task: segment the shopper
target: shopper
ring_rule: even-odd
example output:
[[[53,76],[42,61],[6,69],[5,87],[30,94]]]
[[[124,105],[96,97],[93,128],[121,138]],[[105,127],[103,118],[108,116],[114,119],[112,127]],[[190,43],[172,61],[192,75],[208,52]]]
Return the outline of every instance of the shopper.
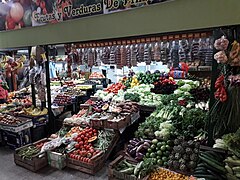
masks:
[[[6,103],[7,101],[8,93],[8,89],[7,91],[8,88],[6,84],[7,83],[4,83],[1,79],[0,81],[0,104]]]

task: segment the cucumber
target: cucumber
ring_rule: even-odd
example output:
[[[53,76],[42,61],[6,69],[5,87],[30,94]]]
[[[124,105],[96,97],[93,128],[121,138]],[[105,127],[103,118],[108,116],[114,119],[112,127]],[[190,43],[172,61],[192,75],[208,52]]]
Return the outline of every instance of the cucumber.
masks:
[[[193,172],[198,171],[206,171],[208,169],[205,167],[199,167],[195,168],[195,171]]]
[[[200,155],[199,157],[205,162],[207,162],[205,163],[209,165],[209,167],[213,167],[218,170],[221,171],[221,174],[224,174],[226,171],[224,167],[223,166],[216,163],[215,162],[215,161],[210,160],[205,157]]]
[[[205,167],[205,163],[199,163],[201,164],[197,164],[197,167]]]
[[[223,162],[223,156],[222,155],[217,153],[213,151],[207,151],[204,153],[208,154],[208,155],[213,157],[213,159],[215,159],[221,162],[222,160]]]
[[[206,171],[208,170],[196,170],[195,169],[194,174],[203,174],[207,175],[210,174]]]
[[[206,163],[205,165],[207,169],[208,169],[214,172],[221,174],[225,174],[226,172],[225,167],[223,172],[223,169],[219,169],[214,166],[212,166]]]
[[[214,172],[210,170],[207,170],[207,172],[216,177],[220,180],[224,180],[221,176]]]
[[[214,163],[214,167],[216,165],[222,167],[224,166],[224,164],[219,162],[214,159],[207,157],[209,156],[203,155],[198,156],[202,159],[200,160],[202,160],[206,163],[207,161],[208,165],[210,161],[213,165]]]
[[[212,175],[208,174],[209,175],[203,174],[194,174],[194,177],[201,178],[209,179],[214,180],[218,180],[218,178]]]
[[[199,156],[205,157],[204,158],[209,160],[209,161],[213,162],[218,165],[221,166],[223,166],[223,163],[222,163],[207,155],[202,154],[202,155]]]

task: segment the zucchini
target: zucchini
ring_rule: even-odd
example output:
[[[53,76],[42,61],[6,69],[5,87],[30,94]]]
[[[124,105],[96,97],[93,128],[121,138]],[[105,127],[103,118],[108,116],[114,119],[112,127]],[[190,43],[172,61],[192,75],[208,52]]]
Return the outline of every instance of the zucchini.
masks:
[[[227,173],[226,176],[228,180],[239,180],[237,177],[231,174]]]
[[[118,172],[129,174],[133,174],[134,169],[135,168],[131,167],[120,171]]]
[[[225,165],[225,168],[228,173],[233,175],[234,174],[232,168],[227,165]]]
[[[236,174],[239,173],[240,173],[240,167],[238,165],[237,167],[233,167],[232,169]]]
[[[216,163],[214,162],[216,161],[212,161],[203,156],[200,155],[199,157],[210,166],[213,167],[218,170],[222,172],[223,175],[226,171],[224,167],[223,166]]]
[[[240,166],[240,160],[233,160],[233,159],[228,157],[226,160],[223,161],[227,163],[231,166]]]

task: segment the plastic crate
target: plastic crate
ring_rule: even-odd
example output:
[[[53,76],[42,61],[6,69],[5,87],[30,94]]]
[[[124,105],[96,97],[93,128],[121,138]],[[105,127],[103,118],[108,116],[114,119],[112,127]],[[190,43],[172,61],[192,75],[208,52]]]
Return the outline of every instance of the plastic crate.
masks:
[[[65,168],[67,164],[66,161],[66,155],[61,153],[53,152],[55,151],[49,151],[47,152],[48,158],[48,163],[51,167],[56,168],[60,170],[64,168],[64,166]]]

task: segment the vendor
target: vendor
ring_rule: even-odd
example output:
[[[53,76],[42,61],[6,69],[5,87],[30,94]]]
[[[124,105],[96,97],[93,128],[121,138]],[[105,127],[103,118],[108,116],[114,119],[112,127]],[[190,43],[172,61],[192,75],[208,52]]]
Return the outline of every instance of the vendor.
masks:
[[[2,81],[1,79],[0,82],[0,104],[6,103],[7,101],[8,93],[8,89],[7,91],[8,87],[7,84]]]

